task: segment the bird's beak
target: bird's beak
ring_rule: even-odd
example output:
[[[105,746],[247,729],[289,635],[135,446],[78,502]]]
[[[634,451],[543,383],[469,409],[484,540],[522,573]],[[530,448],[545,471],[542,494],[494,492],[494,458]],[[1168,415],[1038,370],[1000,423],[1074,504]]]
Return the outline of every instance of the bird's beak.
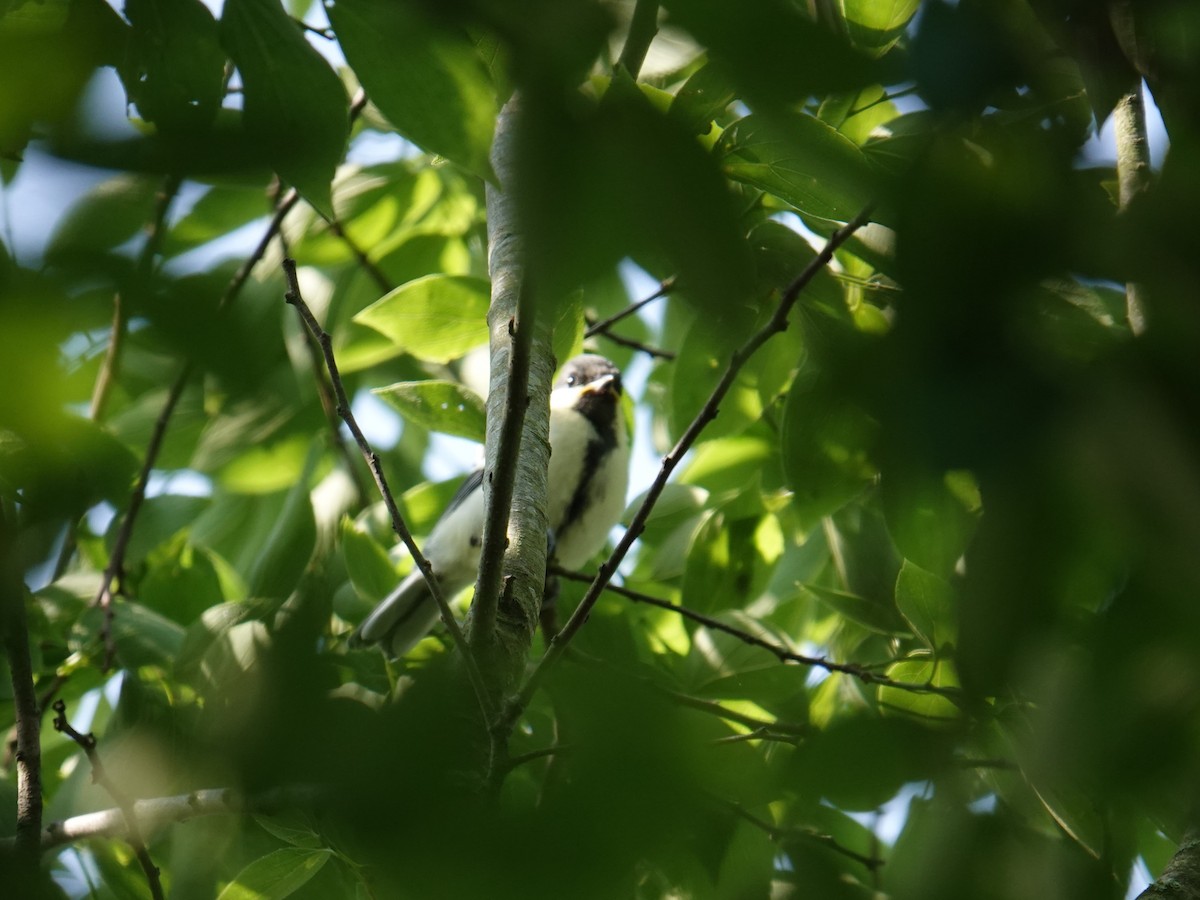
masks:
[[[620,376],[617,374],[608,374],[587,384],[583,389],[583,394],[610,394],[616,397],[620,397],[622,390]]]

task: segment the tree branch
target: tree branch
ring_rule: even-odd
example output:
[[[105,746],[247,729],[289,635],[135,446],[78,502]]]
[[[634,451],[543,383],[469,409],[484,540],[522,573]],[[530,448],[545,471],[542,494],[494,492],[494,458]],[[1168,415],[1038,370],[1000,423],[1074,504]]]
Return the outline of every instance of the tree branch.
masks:
[[[600,595],[633,544],[645,527],[648,518],[673,471],[705,427],[716,415],[720,404],[748,359],[773,335],[786,330],[788,317],[801,292],[828,263],[839,246],[868,221],[871,210],[870,205],[856,217],[831,235],[823,248],[785,290],[771,319],[734,352],[721,378],[703,407],[673,448],[662,460],[659,473],[625,533],[609,557],[601,566],[594,581],[563,628],[554,638],[527,680],[519,695],[511,703],[505,718],[510,727],[527,705],[548,671],[559,661],[566,647],[587,619]]]
[[[469,677],[486,718],[491,707],[478,666],[462,631],[432,571],[432,565],[420,550],[405,522],[387,482],[379,456],[374,452],[353,415],[332,347],[332,337],[320,324],[302,297],[294,259],[284,258],[283,264],[288,290],[285,296],[286,302],[296,308],[303,322],[320,346],[337,401],[337,411],[354,438],[374,478],[376,485],[389,512],[394,531],[409,551],[415,564],[423,574],[444,623],[452,638],[462,651]]]
[[[659,7],[657,0],[637,0],[624,46],[618,62],[636,81],[649,48],[658,31],[657,22]]]
[[[130,808],[143,834],[151,834],[161,827],[203,816],[237,814],[254,811],[268,811],[312,800],[318,792],[317,788],[300,786],[275,789],[248,799],[232,789],[206,789],[169,797],[133,800]],[[47,824],[41,834],[41,847],[43,851],[86,840],[100,838],[129,838],[125,809],[115,807],[104,810],[86,813]],[[16,839],[0,839],[0,851],[11,849]]]
[[[1158,879],[1150,885],[1135,900],[1200,900],[1200,832],[1189,830],[1185,835],[1178,849]]]
[[[16,527],[4,505],[0,503],[0,630],[12,680],[16,737],[17,797],[17,827],[14,843],[18,866],[22,869],[22,881],[32,884],[37,868],[43,807],[41,775],[40,712],[35,691],[25,604],[25,588],[19,576],[16,549]]]
[[[136,815],[135,804],[107,774],[96,750],[97,741],[93,733],[82,734],[70,725],[65,714],[65,704],[61,699],[52,704],[56,714],[53,721],[54,729],[65,734],[83,749],[91,766],[93,782],[104,788],[118,805],[123,815],[126,831],[126,838],[132,848],[146,876],[152,897],[156,900],[163,900],[164,896],[159,870],[149,855]]]
[[[1151,177],[1147,129],[1141,82],[1139,78],[1128,92],[1118,101],[1113,113],[1116,139],[1119,209],[1124,212],[1135,199],[1149,188]],[[1144,290],[1140,284],[1129,282],[1126,286],[1127,319],[1131,332],[1135,335],[1143,334],[1146,326],[1144,302]]]
[[[484,489],[485,521],[479,577],[470,615],[471,639],[480,650],[488,670],[489,686],[498,702],[514,689],[523,673],[537,623],[545,577],[547,521],[545,507],[549,453],[549,397],[554,365],[547,331],[538,320],[536,294],[526,278],[524,237],[515,206],[514,183],[521,100],[514,94],[498,115],[491,162],[498,183],[486,185],[489,272],[492,287],[488,316],[491,356],[491,378],[488,398]],[[492,776],[501,772],[503,759],[493,758]],[[501,729],[495,749],[502,749],[505,730]]]

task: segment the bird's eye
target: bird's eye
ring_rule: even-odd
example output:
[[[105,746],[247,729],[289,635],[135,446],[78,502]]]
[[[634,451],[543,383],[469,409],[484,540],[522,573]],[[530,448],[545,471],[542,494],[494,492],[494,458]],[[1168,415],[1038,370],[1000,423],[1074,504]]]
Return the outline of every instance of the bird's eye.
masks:
[[[578,380],[578,376],[573,374],[566,377],[566,383],[568,387],[573,387],[577,384]]]

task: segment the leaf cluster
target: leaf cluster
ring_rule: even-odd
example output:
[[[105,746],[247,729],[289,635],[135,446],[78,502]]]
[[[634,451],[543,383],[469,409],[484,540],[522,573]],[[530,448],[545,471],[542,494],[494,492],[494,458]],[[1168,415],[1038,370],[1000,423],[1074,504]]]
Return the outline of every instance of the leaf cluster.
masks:
[[[663,2],[643,69],[619,63],[635,4],[574,1],[227,0],[218,15],[200,1],[5,0],[0,6],[0,175],[17,184],[34,158],[85,163],[98,173],[31,260],[0,244],[0,567],[24,577],[36,691],[95,734],[110,778],[141,799],[225,786],[246,799],[243,814],[182,820],[147,836],[169,897],[686,896],[1124,897],[1135,861],[1160,872],[1200,799],[1200,580],[1195,562],[1200,494],[1194,282],[1196,20],[1186,4],[1154,2],[1102,18],[1067,0]],[[507,757],[480,771],[478,710],[441,632],[399,662],[347,646],[348,632],[412,565],[342,427],[320,351],[283,298],[282,256],[291,256],[410,529],[423,538],[456,489],[462,453],[445,436],[481,440],[489,284],[485,215],[495,117],[513,91],[520,95],[513,192],[528,249],[525,276],[536,289],[560,360],[584,348],[608,354],[628,375],[642,486],[698,417],[710,416],[591,616],[507,735]],[[1084,144],[1141,76],[1162,110],[1172,147],[1148,191],[1119,210],[1113,166],[1092,163]],[[131,848],[111,836],[43,853],[46,896],[149,897]],[[42,729],[46,822],[109,806],[75,743]],[[766,327],[822,242],[867,207],[871,216],[805,286],[785,325],[745,360],[737,349]],[[96,127],[86,86],[106,80],[122,90],[129,119]],[[6,759],[0,787],[0,837],[16,833],[16,766]],[[1135,335],[1126,307],[1126,283],[1145,287],[1147,330]],[[586,585],[562,576],[559,612],[568,616]],[[0,686],[0,728],[17,724],[8,678]],[[735,360],[737,377],[715,411],[712,390]],[[661,296],[612,324],[602,324],[656,290]]]

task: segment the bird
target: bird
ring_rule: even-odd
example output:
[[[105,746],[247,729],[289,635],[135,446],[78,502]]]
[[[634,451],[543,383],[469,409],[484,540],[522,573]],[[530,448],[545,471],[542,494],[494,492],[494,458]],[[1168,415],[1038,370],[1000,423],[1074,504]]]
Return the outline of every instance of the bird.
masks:
[[[610,360],[597,354],[581,354],[565,363],[550,395],[548,491],[547,512],[553,558],[564,568],[577,569],[597,553],[623,513],[628,482],[629,440],[620,401],[623,390],[620,372]],[[483,469],[470,473],[430,532],[423,550],[445,599],[451,598],[475,582],[481,553],[484,520]],[[373,609],[351,636],[351,647],[378,644],[393,659],[403,656],[436,626],[440,612],[418,567]]]

